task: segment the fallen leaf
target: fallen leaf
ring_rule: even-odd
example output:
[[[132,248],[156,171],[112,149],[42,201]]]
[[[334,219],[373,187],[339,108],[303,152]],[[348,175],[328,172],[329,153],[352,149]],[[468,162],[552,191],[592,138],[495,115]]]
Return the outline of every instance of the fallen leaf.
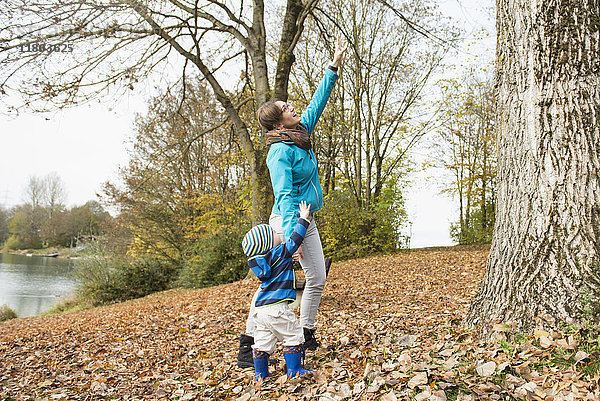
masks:
[[[260,383],[255,382],[253,368],[238,369],[236,365],[240,334],[245,331],[245,322],[258,280],[248,280],[197,290],[174,289],[141,299],[84,311],[14,320],[0,324],[0,399],[70,399],[127,399],[145,394],[152,399],[193,400],[241,400],[264,399],[286,401],[314,400],[331,401],[392,398],[443,399],[443,394],[460,401],[515,399],[544,400],[600,399],[597,374],[586,375],[581,371],[595,356],[597,342],[585,343],[580,349],[590,354],[576,354],[580,334],[544,333],[528,336],[522,344],[511,344],[511,353],[494,343],[484,344],[457,324],[463,319],[485,270],[487,250],[467,248],[417,251],[339,262],[329,276],[319,312],[319,340],[325,345],[343,346],[342,350],[328,350],[324,347],[307,354],[304,366],[315,371],[311,377],[286,379],[280,346],[273,356],[280,361],[270,368],[272,376]],[[490,361],[497,363],[494,373],[503,372],[502,377],[479,375],[476,368]],[[577,363],[547,363],[554,358],[552,347],[576,350],[563,353],[566,359]],[[547,349],[539,345],[544,334],[552,343]],[[503,331],[496,331],[504,341],[510,341]],[[157,397],[158,388],[165,397]]]
[[[443,368],[446,370],[450,370],[455,367],[459,363],[457,359],[453,357],[451,357],[443,363]]]
[[[427,384],[428,382],[427,372],[419,372],[409,380],[408,384],[407,384],[409,388],[413,389],[418,386],[423,384]]]
[[[250,400],[252,396],[248,393],[246,393],[239,397],[238,397],[236,401],[248,401]]]
[[[403,335],[398,338],[397,345],[401,347],[414,347],[415,344],[417,339],[417,336],[413,335]]]
[[[539,338],[540,346],[543,348],[548,348],[552,346],[554,342],[548,337],[546,336],[540,336]]]
[[[490,361],[488,362],[483,364],[477,367],[476,370],[478,374],[479,375],[483,377],[488,377],[492,375],[495,371],[497,365],[494,361]]]
[[[577,363],[586,358],[589,357],[589,354],[585,352],[580,350],[581,351],[577,351],[574,358],[575,358],[575,362]]]
[[[528,397],[529,393],[535,393],[536,389],[538,388],[536,384],[532,382],[528,382],[515,390],[515,394],[523,398],[524,398]]]
[[[492,330],[496,332],[505,332],[510,331],[510,326],[506,324],[502,324],[496,323],[495,325],[494,323]]]
[[[380,398],[381,401],[397,401],[398,399],[393,389],[391,391]]]
[[[431,398],[431,393],[430,389],[425,389],[424,391],[420,393],[415,396],[415,401],[422,401],[429,400],[430,396]]]
[[[434,391],[429,398],[429,401],[447,401],[447,398],[445,392],[442,390],[437,390],[439,391]]]
[[[339,395],[343,398],[347,398],[351,396],[352,394],[352,390],[349,385],[350,384],[344,383],[340,385],[339,392],[340,393]]]
[[[353,395],[356,395],[354,396],[361,394],[365,389],[365,383],[361,381],[358,381],[354,386],[353,391]]]
[[[287,374],[285,374],[281,376],[276,380],[276,384],[280,386],[282,386],[287,382],[288,378]]]

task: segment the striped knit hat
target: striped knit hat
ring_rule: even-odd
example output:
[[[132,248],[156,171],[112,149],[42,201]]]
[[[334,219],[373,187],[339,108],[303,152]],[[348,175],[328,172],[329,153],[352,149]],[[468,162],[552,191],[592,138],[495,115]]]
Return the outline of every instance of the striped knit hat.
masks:
[[[261,224],[252,228],[245,236],[242,242],[242,247],[244,252],[249,258],[257,255],[264,254],[273,247],[273,229],[267,224]]]

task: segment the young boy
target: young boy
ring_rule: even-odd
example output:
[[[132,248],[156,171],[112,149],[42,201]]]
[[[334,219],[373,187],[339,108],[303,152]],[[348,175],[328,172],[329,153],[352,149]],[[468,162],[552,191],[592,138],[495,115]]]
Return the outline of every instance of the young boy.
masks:
[[[248,264],[251,269],[261,281],[260,289],[257,295],[255,305],[255,314],[256,328],[254,334],[253,354],[256,380],[268,377],[268,358],[275,350],[278,339],[284,346],[283,352],[287,367],[287,377],[301,376],[311,372],[302,368],[301,359],[303,354],[302,345],[304,341],[303,329],[299,324],[294,313],[287,305],[296,299],[295,280],[292,257],[304,239],[309,222],[310,205],[303,201],[299,204],[299,213],[300,217],[290,238],[283,244],[279,235],[267,224],[263,224],[253,227],[245,236],[241,245],[248,258]]]

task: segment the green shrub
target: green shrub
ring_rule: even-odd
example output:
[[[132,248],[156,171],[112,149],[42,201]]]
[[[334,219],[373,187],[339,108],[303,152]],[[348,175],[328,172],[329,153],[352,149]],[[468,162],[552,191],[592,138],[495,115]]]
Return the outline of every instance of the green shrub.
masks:
[[[75,296],[73,296],[62,300],[57,304],[50,309],[42,313],[42,315],[49,315],[63,313],[67,312],[71,312],[88,309],[93,306],[92,304],[79,298]]]
[[[242,238],[250,228],[250,224],[241,223],[224,227],[218,232],[207,236],[190,247],[185,264],[180,273],[178,285],[190,288],[200,288],[232,282],[244,278],[248,272],[247,259],[241,248]]]
[[[76,271],[76,275],[79,281],[77,292],[79,298],[94,305],[98,305],[124,301],[130,299],[142,297],[151,293],[164,290],[170,288],[170,284],[177,274],[177,266],[165,260],[153,256],[131,257],[116,255],[108,255],[97,253],[81,260],[78,264]]]
[[[3,322],[12,319],[17,318],[17,315],[14,310],[13,310],[7,305],[5,304],[0,307],[0,322]]]
[[[485,224],[484,224],[483,214],[481,209],[472,209],[470,214],[469,219],[465,219],[462,223],[460,221],[451,223],[449,232],[451,239],[460,244],[491,243],[495,221],[495,218],[493,204],[487,210]]]
[[[12,235],[6,241],[4,247],[8,250],[10,250],[21,249],[23,244],[19,238],[18,236]]]
[[[329,193],[324,200],[324,207],[317,215],[317,221],[325,255],[340,260],[362,257],[379,253],[390,253],[399,249],[400,230],[406,217],[400,195],[393,191],[384,191],[378,203],[373,206],[371,210],[363,210],[357,207],[355,197],[347,190],[339,189]]]

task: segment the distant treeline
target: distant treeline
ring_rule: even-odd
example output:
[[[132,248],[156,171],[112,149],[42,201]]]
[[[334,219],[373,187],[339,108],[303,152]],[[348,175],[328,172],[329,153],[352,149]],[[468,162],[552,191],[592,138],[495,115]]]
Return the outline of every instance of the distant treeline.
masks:
[[[44,177],[30,177],[24,192],[24,203],[8,209],[0,206],[0,244],[6,250],[25,249],[38,249],[51,246],[60,246],[71,247],[75,246],[82,240],[91,240],[102,234],[104,225],[113,220],[97,201],[90,201],[83,205],[67,208],[64,204],[66,198],[64,184],[58,175],[52,173]]]

